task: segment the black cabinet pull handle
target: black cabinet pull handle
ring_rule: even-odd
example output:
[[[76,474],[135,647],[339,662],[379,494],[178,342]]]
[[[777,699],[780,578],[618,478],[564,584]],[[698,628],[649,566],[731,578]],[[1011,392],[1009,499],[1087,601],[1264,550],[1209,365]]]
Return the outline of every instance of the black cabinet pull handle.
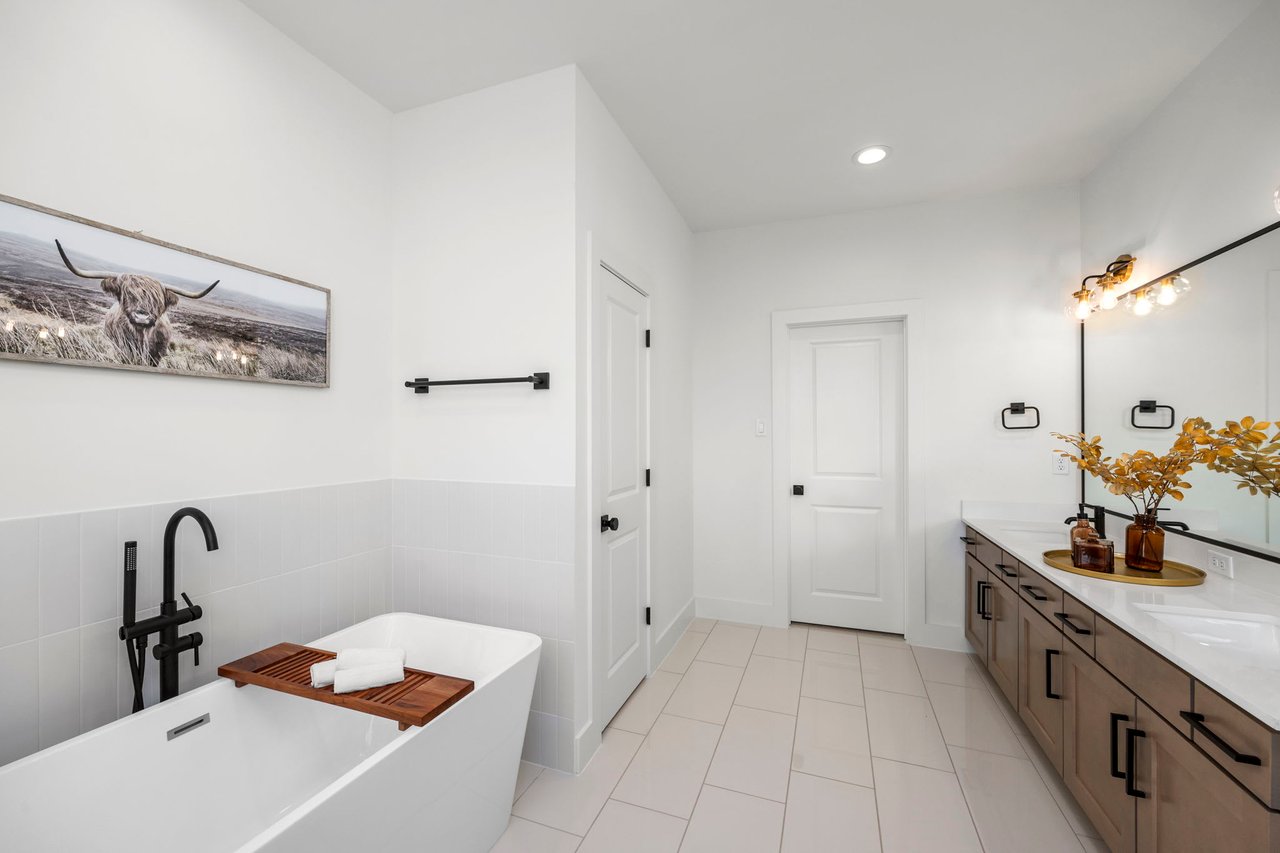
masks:
[[[1007,578],[1011,577],[1016,578],[1018,575],[1016,569],[1011,572],[1007,570],[1012,567],[996,562],[995,567]]]
[[[1078,626],[1071,621],[1069,615],[1064,612],[1055,612],[1053,615],[1067,627],[1075,633],[1079,635],[1089,635],[1092,633],[1090,629]]]
[[[1239,752],[1205,725],[1205,715],[1184,710],[1179,712],[1181,717],[1189,722],[1194,731],[1200,734],[1237,763],[1255,766],[1262,766],[1262,760],[1258,756]]]
[[[1045,697],[1051,699],[1060,700],[1064,697],[1053,691],[1053,658],[1061,654],[1057,649],[1045,648]]]
[[[1037,588],[1031,585],[1024,584],[1020,586],[1028,595],[1036,601],[1047,601],[1048,597],[1042,594],[1042,592]]]
[[[984,621],[992,621],[992,615],[989,608],[989,600],[987,596],[991,589],[991,583],[984,581],[979,581],[979,614]]]
[[[1117,723],[1130,721],[1129,716],[1117,713],[1110,713],[1110,732],[1109,737],[1110,765],[1109,770],[1112,777],[1120,779],[1126,778],[1125,773],[1117,767],[1118,761],[1118,737]]]
[[[601,523],[601,532],[614,531],[618,530],[620,521],[616,516],[612,518],[607,514],[601,516],[600,525]]]
[[[977,540],[967,536],[963,536],[959,538],[964,544],[969,545],[975,545]]]
[[[1125,787],[1125,794],[1137,798],[1147,798],[1147,793],[1136,788],[1136,738],[1141,737],[1146,738],[1146,733],[1138,729],[1128,728],[1126,734]]]

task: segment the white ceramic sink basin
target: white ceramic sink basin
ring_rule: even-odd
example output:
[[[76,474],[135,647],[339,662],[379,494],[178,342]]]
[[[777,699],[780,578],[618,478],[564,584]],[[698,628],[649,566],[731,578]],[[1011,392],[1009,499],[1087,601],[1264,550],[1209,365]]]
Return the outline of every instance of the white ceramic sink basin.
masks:
[[[1189,639],[1206,646],[1226,647],[1262,653],[1280,653],[1280,619],[1266,614],[1235,613],[1151,604],[1133,605],[1169,628]]]

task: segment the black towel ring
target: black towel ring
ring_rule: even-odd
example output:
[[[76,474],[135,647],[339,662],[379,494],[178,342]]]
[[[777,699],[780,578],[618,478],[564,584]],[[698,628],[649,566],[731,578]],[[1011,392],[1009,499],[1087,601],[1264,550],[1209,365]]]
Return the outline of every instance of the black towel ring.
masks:
[[[1007,430],[1026,430],[1038,428],[1040,425],[1040,414],[1038,408],[1034,406],[1029,406],[1022,402],[1012,402],[1009,406],[1002,410],[1001,417],[1002,427]],[[1018,426],[1011,426],[1007,421],[1007,415],[1024,415],[1030,412],[1034,412],[1035,418],[1034,424]]]
[[[1159,404],[1153,400],[1142,400],[1131,409],[1131,426],[1136,429],[1163,430],[1173,429],[1176,421],[1176,415],[1174,407],[1167,405]],[[1165,425],[1142,425],[1137,422],[1137,414],[1154,414],[1159,410],[1167,410],[1169,414],[1169,422]]]

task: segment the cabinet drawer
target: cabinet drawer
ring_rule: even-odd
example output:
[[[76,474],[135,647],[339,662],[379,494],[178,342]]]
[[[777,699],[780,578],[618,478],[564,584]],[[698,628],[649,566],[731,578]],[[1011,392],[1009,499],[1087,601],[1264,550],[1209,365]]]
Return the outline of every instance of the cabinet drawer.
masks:
[[[1021,565],[1018,560],[1006,552],[1001,551],[997,560],[990,568],[991,573],[1016,593],[1020,592],[1018,587],[1021,570]]]
[[[1063,594],[1061,609],[1053,612],[1051,617],[1063,631],[1064,635],[1091,656],[1095,653],[1095,615],[1093,611],[1069,595]]]
[[[1043,616],[1061,628],[1061,624],[1054,618],[1053,613],[1062,611],[1064,593],[1061,589],[1024,564],[1021,566],[1018,590],[1022,597]]]
[[[976,541],[975,556],[987,569],[994,570],[996,564],[1003,561],[1003,553],[1000,547],[979,532],[972,530],[971,537]]]
[[[1194,690],[1195,722],[1191,722],[1193,742],[1270,807],[1280,808],[1280,795],[1278,791],[1275,760],[1277,749],[1277,734],[1203,684],[1196,682]]]
[[[1159,714],[1172,726],[1187,737],[1191,736],[1190,723],[1181,716],[1181,712],[1191,708],[1192,679],[1168,661],[1103,618],[1098,616],[1095,621],[1095,659]]]

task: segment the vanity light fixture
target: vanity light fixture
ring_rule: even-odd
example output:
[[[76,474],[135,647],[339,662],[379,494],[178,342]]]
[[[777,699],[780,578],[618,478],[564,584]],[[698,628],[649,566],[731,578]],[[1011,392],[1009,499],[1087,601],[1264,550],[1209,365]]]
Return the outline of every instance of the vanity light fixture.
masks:
[[[890,152],[889,147],[882,145],[872,145],[859,150],[854,155],[854,161],[860,165],[868,166],[876,164],[886,159]]]
[[[1120,301],[1119,286],[1128,280],[1132,274],[1135,258],[1128,254],[1122,254],[1109,264],[1103,274],[1091,275],[1082,279],[1080,289],[1074,292],[1068,309],[1074,318],[1081,321],[1086,320],[1093,311],[1092,296],[1096,292],[1098,296],[1097,307],[1107,311],[1115,308]],[[1096,291],[1089,289],[1089,281],[1098,280]]]

